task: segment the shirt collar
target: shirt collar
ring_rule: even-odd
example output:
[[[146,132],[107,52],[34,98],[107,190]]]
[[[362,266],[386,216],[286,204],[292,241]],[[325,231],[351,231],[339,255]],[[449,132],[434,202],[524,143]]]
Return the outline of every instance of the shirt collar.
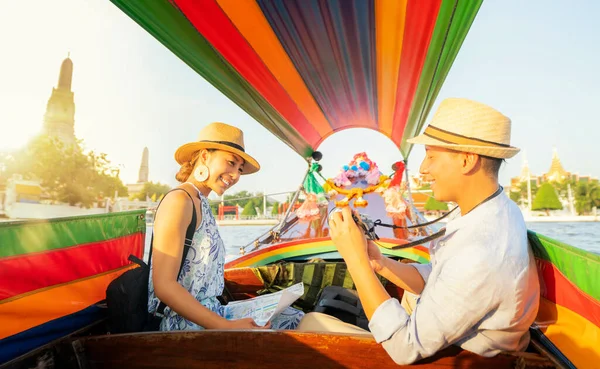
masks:
[[[504,204],[507,198],[506,193],[501,193],[501,194],[490,200],[478,206],[471,211],[467,214],[463,216],[458,216],[449,221],[446,226],[446,235],[449,235],[465,226],[465,225],[473,223],[477,223],[484,219],[483,214],[490,213],[492,209],[498,208]]]

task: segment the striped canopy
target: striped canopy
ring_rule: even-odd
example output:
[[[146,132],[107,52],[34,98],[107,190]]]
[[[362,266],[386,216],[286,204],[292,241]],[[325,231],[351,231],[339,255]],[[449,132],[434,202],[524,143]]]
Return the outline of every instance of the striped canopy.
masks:
[[[374,129],[389,137],[399,148],[406,159],[412,147],[405,141],[420,131],[483,0],[175,0],[111,0],[119,7],[197,72],[276,136],[304,157],[308,157],[326,137],[340,130],[355,127]]]

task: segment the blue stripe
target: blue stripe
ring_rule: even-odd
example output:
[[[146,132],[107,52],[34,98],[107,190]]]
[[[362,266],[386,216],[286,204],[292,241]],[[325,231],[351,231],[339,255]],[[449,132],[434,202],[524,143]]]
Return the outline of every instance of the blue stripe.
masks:
[[[9,337],[0,340],[0,364],[4,363],[55,340],[66,336],[88,325],[105,317],[105,310],[94,305],[75,313],[56,319]]]

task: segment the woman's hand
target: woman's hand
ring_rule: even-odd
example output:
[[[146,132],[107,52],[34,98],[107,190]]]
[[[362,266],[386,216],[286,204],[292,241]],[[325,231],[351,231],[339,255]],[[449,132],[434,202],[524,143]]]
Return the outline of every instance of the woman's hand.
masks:
[[[386,257],[382,254],[380,249],[374,242],[369,240],[367,243],[367,251],[370,263],[371,266],[374,272],[379,273],[385,268],[385,261]]]
[[[341,211],[333,213],[329,220],[330,235],[336,247],[341,255],[347,263],[357,262],[363,260],[368,260],[367,247],[367,241],[363,232],[359,229],[352,216],[352,211],[349,206],[345,206]]]
[[[234,330],[241,329],[270,329],[271,325],[270,321],[264,326],[260,326],[256,324],[254,320],[251,318],[244,318],[242,319],[232,320],[228,321],[228,323],[225,329],[230,329]]]

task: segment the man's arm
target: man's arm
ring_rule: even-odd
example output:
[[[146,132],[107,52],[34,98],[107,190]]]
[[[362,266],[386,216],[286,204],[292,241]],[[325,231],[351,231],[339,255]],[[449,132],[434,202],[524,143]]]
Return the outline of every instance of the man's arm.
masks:
[[[415,266],[411,264],[404,264],[395,260],[385,257],[382,260],[382,269],[377,272],[392,283],[401,288],[414,294],[420,295],[424,288],[426,280],[431,270],[431,264],[426,264],[418,266]]]
[[[498,303],[497,289],[493,288],[495,282],[490,274],[483,255],[464,255],[465,251],[461,251],[445,264],[434,284],[428,286],[427,293],[422,296],[410,317],[396,299],[388,299],[378,306],[371,318],[369,326],[377,342],[381,343],[384,348],[397,364],[408,364],[433,355],[438,351],[472,334],[474,328]],[[481,263],[465,265],[464,260],[481,260]]]

